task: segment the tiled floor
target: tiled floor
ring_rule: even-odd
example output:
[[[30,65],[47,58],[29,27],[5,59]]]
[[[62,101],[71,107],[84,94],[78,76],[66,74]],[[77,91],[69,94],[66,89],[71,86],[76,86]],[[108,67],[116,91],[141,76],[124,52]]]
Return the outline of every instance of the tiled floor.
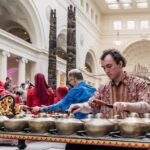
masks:
[[[45,142],[32,141],[28,141],[26,142],[27,146],[25,149],[26,150],[63,150],[65,149],[65,145],[67,144],[63,143],[59,143]],[[12,147],[10,146],[0,146],[0,150],[18,150],[18,148],[13,146]],[[4,141],[6,143],[10,143],[10,142],[15,144],[18,142],[15,140],[8,140],[0,139],[0,143],[2,143]]]

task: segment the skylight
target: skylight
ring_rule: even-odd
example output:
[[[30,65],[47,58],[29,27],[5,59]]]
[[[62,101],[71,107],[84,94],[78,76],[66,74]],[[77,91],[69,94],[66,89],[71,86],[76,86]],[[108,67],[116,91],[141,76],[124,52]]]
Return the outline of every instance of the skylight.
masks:
[[[105,0],[106,3],[109,4],[117,3],[117,0]]]
[[[143,3],[148,1],[146,0],[135,0],[135,2],[139,3]]]
[[[143,3],[137,3],[137,8],[148,8],[148,4],[145,2]]]
[[[122,4],[122,6],[124,9],[128,9],[132,8],[132,5],[127,3],[128,4]]]
[[[109,9],[120,9],[118,4],[108,4]]]
[[[138,9],[148,8],[148,1],[146,0],[105,0],[106,3],[109,9],[132,9],[130,8],[135,9],[137,8]]]
[[[120,0],[120,3],[126,3],[124,4],[132,3],[132,0]]]

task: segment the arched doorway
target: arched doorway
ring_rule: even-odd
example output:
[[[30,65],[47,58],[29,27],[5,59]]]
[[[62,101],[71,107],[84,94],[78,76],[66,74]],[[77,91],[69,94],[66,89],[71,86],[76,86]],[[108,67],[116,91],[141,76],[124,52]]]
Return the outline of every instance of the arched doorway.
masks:
[[[84,68],[87,72],[91,73],[95,73],[95,64],[94,59],[91,53],[92,52],[88,52],[86,56],[85,63],[85,68]]]
[[[57,39],[57,57],[58,55],[59,59],[57,59],[57,85],[65,85],[66,83],[66,66],[67,52],[66,54],[67,50],[67,43],[66,34],[66,30],[64,29],[58,34]]]
[[[65,60],[66,60],[67,54],[66,55],[67,47],[67,42],[66,35],[64,33],[60,33],[57,38],[57,56]]]
[[[150,52],[150,41],[146,40],[143,40],[136,42],[132,44],[125,49],[123,53],[127,60],[127,68],[126,66],[127,72],[138,75],[143,76],[149,77],[150,75],[150,58],[149,60]]]
[[[89,50],[86,55],[85,60],[84,68],[83,71],[84,75],[84,79],[86,80],[88,84],[95,86],[98,86],[96,85],[98,82],[97,83],[95,82],[97,79],[96,75],[95,77],[96,73],[95,68],[96,66],[95,59],[96,61],[95,56],[93,50]]]

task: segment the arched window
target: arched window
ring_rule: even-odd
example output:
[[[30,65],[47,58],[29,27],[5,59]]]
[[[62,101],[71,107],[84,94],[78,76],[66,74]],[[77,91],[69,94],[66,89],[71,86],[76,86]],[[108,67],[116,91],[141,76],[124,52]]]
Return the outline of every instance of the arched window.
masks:
[[[24,40],[30,43],[31,43],[30,37],[28,33],[28,32],[21,28],[19,28],[15,27],[17,28],[13,28],[9,30],[8,31],[8,32]]]
[[[86,56],[85,62],[85,66],[84,64],[85,68],[84,68],[87,72],[91,73],[94,73],[95,71],[95,67],[93,57],[94,56],[90,53],[92,52],[88,52]]]

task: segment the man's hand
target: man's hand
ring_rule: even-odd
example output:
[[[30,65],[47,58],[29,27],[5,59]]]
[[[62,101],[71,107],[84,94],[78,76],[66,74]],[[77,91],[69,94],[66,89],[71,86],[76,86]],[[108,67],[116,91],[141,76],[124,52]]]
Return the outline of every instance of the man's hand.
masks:
[[[69,113],[74,113],[81,112],[81,110],[82,106],[79,104],[72,104],[68,110],[66,111]]]
[[[33,107],[33,111],[38,112],[42,109],[38,106],[34,106],[36,107]]]
[[[106,104],[103,100],[97,99],[92,99],[88,101],[88,103],[93,109],[98,108],[100,108],[102,106],[106,105]]]
[[[50,111],[50,105],[49,107],[45,106],[43,108],[42,106],[40,110],[43,112],[48,113],[46,112]]]
[[[127,111],[128,111],[129,103],[125,102],[115,102],[113,106],[114,106],[114,110],[118,112]]]
[[[28,110],[29,108],[29,106],[25,105],[20,105],[20,108],[23,110]]]

